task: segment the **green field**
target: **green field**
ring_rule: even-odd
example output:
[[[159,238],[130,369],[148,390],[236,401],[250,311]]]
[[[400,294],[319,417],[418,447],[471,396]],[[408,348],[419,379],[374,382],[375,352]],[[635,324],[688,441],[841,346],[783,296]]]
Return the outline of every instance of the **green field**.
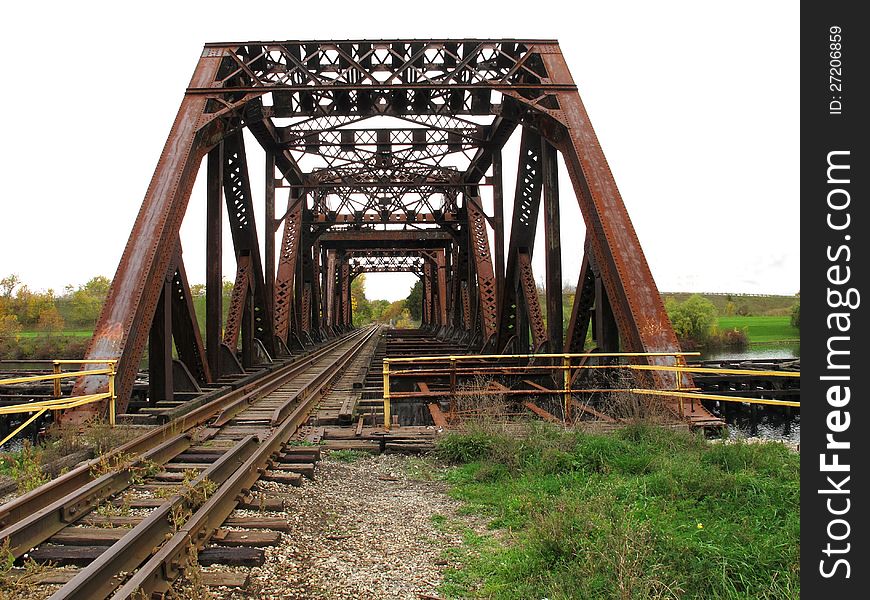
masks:
[[[724,316],[718,318],[718,326],[720,330],[735,329],[746,329],[750,343],[771,343],[789,341],[796,341],[800,339],[800,330],[791,325],[791,320],[789,316]]]
[[[91,337],[94,331],[90,330],[76,330],[74,331],[65,331],[52,333],[52,337],[64,337],[87,338]],[[21,338],[30,339],[46,335],[45,333],[40,331],[21,331],[19,334]]]
[[[701,296],[712,302],[721,316],[729,313],[729,302],[732,315],[773,316],[790,316],[793,307],[798,301],[798,296],[752,295],[728,294],[702,294]],[[661,297],[665,300],[672,299],[682,303],[692,295],[692,293],[681,293],[664,292]]]

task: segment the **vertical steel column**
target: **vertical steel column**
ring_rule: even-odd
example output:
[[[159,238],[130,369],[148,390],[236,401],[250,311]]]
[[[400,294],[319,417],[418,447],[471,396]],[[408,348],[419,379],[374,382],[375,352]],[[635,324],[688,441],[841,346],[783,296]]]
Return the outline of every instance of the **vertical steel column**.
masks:
[[[520,291],[519,256],[520,252],[525,252],[531,260],[533,252],[541,197],[542,181],[541,156],[541,136],[532,130],[524,128],[522,134],[509,244],[504,282],[504,292],[500,300],[500,318],[497,345],[498,351],[503,351],[512,338],[516,337],[521,347],[517,350],[522,352],[527,349],[528,329],[527,311]]]
[[[252,368],[254,362],[254,349],[255,327],[254,302],[254,295],[253,290],[245,298],[241,321],[241,360],[242,366],[246,369]]]
[[[341,287],[341,298],[342,312],[341,325],[344,327],[349,327],[353,325],[352,316],[352,300],[351,289],[350,266],[347,255],[343,253],[341,257],[340,269]]]
[[[578,353],[583,352],[585,345],[595,299],[595,278],[591,264],[590,252],[587,239],[586,249],[582,262],[574,299],[572,312],[566,337],[565,351],[571,353]]]
[[[212,376],[209,368],[191,293],[182,256],[181,244],[178,242],[175,272],[172,278],[172,319],[172,328],[178,359],[183,363],[198,385],[204,385],[212,382]]]
[[[602,277],[595,277],[595,299],[594,322],[595,327],[594,332],[597,345],[602,352],[619,352],[620,346],[620,342],[619,331],[612,307],[608,297],[604,281]]]
[[[149,358],[149,400],[151,404],[162,400],[173,400],[172,358],[172,317],[171,282],[164,279],[160,295],[158,299],[154,317],[150,329],[148,350]]]
[[[336,287],[336,250],[328,249],[326,259],[326,318],[327,326],[330,327],[337,325],[337,317],[336,300],[337,296]]]
[[[504,227],[503,188],[502,157],[502,152],[500,148],[493,152],[492,163],[493,174],[492,183],[494,217],[493,215],[494,233],[494,262],[497,290],[496,294],[499,301],[497,305],[498,312],[502,307],[502,301],[505,291],[505,260]],[[501,318],[500,311],[497,318]]]
[[[206,241],[206,344],[207,361],[214,380],[220,377],[220,362],[222,335],[222,319],[223,315],[222,304],[223,291],[222,270],[222,178],[223,159],[221,143],[209,152],[207,160]]]
[[[431,325],[433,322],[433,285],[431,264],[426,260],[423,267],[424,294],[423,295],[423,325]]]
[[[265,254],[264,267],[264,289],[267,308],[269,314],[274,316],[276,275],[275,270],[275,236],[276,232],[275,207],[275,192],[276,188],[275,171],[275,154],[270,150],[266,148],[265,157],[265,198],[264,202],[265,208],[264,223],[265,235],[264,250]]]
[[[447,325],[448,321],[447,312],[447,286],[446,281],[447,277],[446,256],[446,250],[440,249],[436,251],[437,279],[437,296],[438,324],[443,327]]]
[[[563,346],[562,270],[561,265],[560,216],[558,179],[558,169],[557,150],[545,139],[542,143],[542,165],[543,185],[546,282],[545,286],[547,309],[547,334],[550,353],[561,353]]]

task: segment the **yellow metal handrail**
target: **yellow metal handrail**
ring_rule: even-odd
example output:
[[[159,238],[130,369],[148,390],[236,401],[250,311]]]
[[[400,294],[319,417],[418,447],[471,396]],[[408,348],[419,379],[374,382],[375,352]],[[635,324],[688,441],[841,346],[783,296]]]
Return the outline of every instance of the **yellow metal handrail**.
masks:
[[[109,421],[111,426],[115,426],[115,379],[117,360],[63,360],[52,360],[54,373],[50,374],[0,379],[0,385],[7,385],[45,381],[53,382],[53,399],[43,401],[0,407],[0,415],[24,413],[35,413],[0,442],[0,448],[48,410],[54,411],[77,407],[82,405],[105,400],[109,400]],[[65,398],[61,397],[61,380],[67,378],[76,378],[87,375],[108,375],[108,388],[106,392]],[[81,371],[62,372],[62,365],[88,365],[91,364],[107,364],[107,368]]]
[[[490,360],[546,358],[561,359],[560,364],[498,367],[499,371],[536,370],[563,371],[563,389],[545,390],[563,396],[565,415],[569,415],[571,396],[576,393],[602,391],[596,390],[572,389],[572,371],[583,369],[624,369],[640,371],[669,371],[679,375],[686,373],[734,374],[751,376],[799,378],[800,372],[702,367],[689,367],[685,365],[685,356],[700,356],[698,352],[645,353],[639,352],[621,353],[612,352],[608,353],[562,353],[495,355],[455,355],[391,358],[383,358],[384,426],[389,432],[391,425],[391,401],[390,376],[419,374],[434,375],[450,375],[451,395],[464,395],[456,390],[457,362],[465,360]],[[681,382],[682,377],[677,376],[675,390],[652,390],[632,388],[612,389],[607,391],[674,397],[679,399],[680,413],[683,414],[683,398],[711,400],[792,407],[799,407],[801,403],[792,401],[752,398],[703,393],[683,389]],[[572,365],[571,360],[577,358],[605,358],[609,357],[628,358],[675,357],[677,365],[641,365],[633,364],[611,365]],[[424,370],[402,369],[391,371],[390,365],[394,363],[426,363],[430,362],[448,362],[450,366],[429,368]],[[469,373],[487,371],[490,367],[483,366],[479,368],[468,368],[463,371]],[[394,397],[403,397],[407,395],[399,392]]]

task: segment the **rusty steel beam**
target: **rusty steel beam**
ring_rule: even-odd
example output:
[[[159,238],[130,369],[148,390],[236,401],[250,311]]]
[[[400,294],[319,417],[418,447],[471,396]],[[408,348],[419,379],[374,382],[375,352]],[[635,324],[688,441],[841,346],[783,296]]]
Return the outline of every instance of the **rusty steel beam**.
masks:
[[[590,262],[588,240],[581,266],[574,298],[572,312],[568,328],[565,345],[565,351],[571,353],[579,353],[583,352],[590,322],[595,298],[595,277]]]
[[[547,327],[548,351],[552,353],[562,353],[563,344],[562,274],[561,257],[560,214],[558,180],[558,166],[556,150],[548,141],[542,141],[541,161],[543,188],[544,218],[545,286],[547,313]]]
[[[205,385],[213,381],[194,307],[193,300],[182,257],[181,247],[179,242],[175,264],[175,271],[171,279],[170,289],[172,302],[171,315],[172,332],[178,357],[198,384]]]
[[[275,236],[278,225],[275,213],[275,194],[276,190],[275,167],[275,154],[267,149],[265,156],[265,178],[264,227],[265,231],[264,250],[265,255],[264,266],[264,292],[267,310],[267,314],[274,318],[274,309],[276,276],[275,259],[276,250],[275,243]]]
[[[346,259],[343,257],[340,267],[339,274],[340,278],[341,300],[342,313],[340,325],[345,326],[352,326],[352,310],[351,289],[350,266]]]
[[[491,132],[486,144],[481,147],[472,159],[463,176],[464,184],[479,184],[484,177],[490,166],[495,166],[496,161],[500,162],[500,156],[502,148],[516,129],[518,125],[517,121],[498,116],[491,127]]]
[[[275,281],[274,302],[275,335],[288,346],[291,320],[295,296],[297,269],[301,232],[302,211],[303,197],[291,191],[284,221],[284,227]]]
[[[473,258],[478,293],[477,300],[477,306],[481,322],[484,345],[494,342],[498,327],[496,287],[485,216],[480,205],[480,198],[466,195],[469,226],[469,244]]]
[[[173,399],[172,337],[172,306],[170,281],[164,280],[159,297],[149,335],[149,398],[153,404],[158,401]]]
[[[545,325],[538,297],[531,264],[531,258],[527,252],[521,250],[518,254],[518,274],[524,302],[525,311],[528,317],[528,321],[531,331],[533,344],[532,353],[537,353],[546,351],[550,340],[548,336],[548,329]]]
[[[453,236],[446,230],[426,229],[428,230],[352,230],[330,231],[323,234],[318,238],[322,246],[326,248],[336,248],[343,245],[357,249],[386,248],[392,247],[433,248],[444,247],[453,241]]]
[[[436,262],[437,308],[438,324],[442,326],[448,324],[447,309],[447,298],[446,294],[447,286],[446,282],[447,276],[446,252],[443,250],[437,250],[435,254],[436,258]]]
[[[337,294],[336,290],[337,280],[337,273],[336,250],[327,250],[326,261],[326,305],[325,309],[326,313],[326,321],[328,326],[334,326],[337,322],[337,312],[336,304]]]
[[[533,253],[542,189],[541,146],[541,136],[532,130],[524,129],[522,134],[509,244],[504,281],[504,295],[500,298],[499,323],[497,349],[503,352],[513,337],[522,340],[527,336],[526,328],[527,322],[524,308],[518,296],[519,278],[519,253],[524,252],[531,258]],[[518,351],[527,350],[524,344]]]
[[[593,255],[601,274],[604,288],[627,351],[660,352],[680,351],[680,347],[672,328],[635,231],[579,94],[575,91],[554,91],[559,108],[558,120],[564,127],[564,134],[553,142],[562,152],[590,237]],[[552,52],[541,52],[541,58],[550,78],[559,81],[572,80],[563,56],[555,44]],[[656,377],[662,385],[675,384],[673,375],[661,374]],[[664,358],[652,361],[661,364],[673,363],[673,359]]]
[[[251,261],[249,256],[244,255],[239,257],[237,264],[237,269],[225,326],[223,343],[233,351],[237,349],[245,311],[247,307],[252,284],[251,279]]]
[[[248,258],[249,281],[253,305],[252,325],[253,336],[260,340],[271,356],[275,354],[275,347],[273,335],[273,318],[270,308],[271,302],[267,300],[267,290],[254,215],[253,195],[248,175],[246,151],[242,133],[238,132],[227,137],[224,141],[224,189],[231,232],[237,259]],[[267,232],[271,228],[267,214]]]
[[[213,143],[201,127],[208,101],[208,97],[186,94],[181,104],[111,285],[92,338],[85,355],[86,359],[119,359],[116,383],[119,414],[125,411],[151,327],[159,298],[163,291],[166,273],[200,163],[205,153]],[[211,86],[216,78],[221,62],[220,56],[203,55],[199,60],[190,83],[191,88]],[[88,376],[76,381],[74,395],[86,395],[105,391],[108,386],[107,376]],[[89,404],[61,414],[61,421],[79,422],[105,413],[106,405]]]
[[[214,379],[220,378],[220,363],[222,336],[222,324],[223,312],[222,308],[223,294],[222,259],[222,182],[223,178],[222,171],[223,166],[222,143],[208,153],[206,180],[207,191],[206,206],[206,337],[207,362]]]

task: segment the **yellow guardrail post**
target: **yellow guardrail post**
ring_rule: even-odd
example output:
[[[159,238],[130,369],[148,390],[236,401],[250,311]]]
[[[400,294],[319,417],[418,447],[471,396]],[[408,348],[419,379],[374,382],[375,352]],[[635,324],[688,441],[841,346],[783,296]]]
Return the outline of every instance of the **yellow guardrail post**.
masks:
[[[564,410],[565,420],[569,422],[571,408],[570,404],[571,396],[571,386],[570,363],[570,356],[566,355],[563,358],[563,367],[564,371],[563,375],[564,389]]]
[[[53,398],[49,400],[0,407],[0,415],[27,413],[35,413],[0,442],[1,447],[47,411],[65,410],[86,404],[108,400],[109,423],[114,427],[116,423],[116,391],[115,380],[117,360],[93,360],[52,360],[52,374],[48,374],[0,379],[0,386],[22,383],[47,382],[51,380],[53,389]],[[61,386],[61,379],[104,374],[108,376],[107,392],[82,396],[62,397]],[[61,366],[65,364],[104,364],[108,366],[104,369],[95,369],[87,371],[63,372]]]
[[[389,431],[391,427],[390,400],[390,368],[389,359],[383,359],[383,398],[384,420],[384,426],[387,431]]]
[[[109,420],[111,428],[115,426],[116,416],[116,405],[115,382],[115,362],[110,362],[109,367],[110,371],[108,375],[109,413]]]
[[[59,377],[53,381],[53,397],[56,399],[61,397],[62,393],[61,386],[61,381]],[[55,360],[53,363],[53,374],[57,375],[61,375],[61,365],[59,361]]]

